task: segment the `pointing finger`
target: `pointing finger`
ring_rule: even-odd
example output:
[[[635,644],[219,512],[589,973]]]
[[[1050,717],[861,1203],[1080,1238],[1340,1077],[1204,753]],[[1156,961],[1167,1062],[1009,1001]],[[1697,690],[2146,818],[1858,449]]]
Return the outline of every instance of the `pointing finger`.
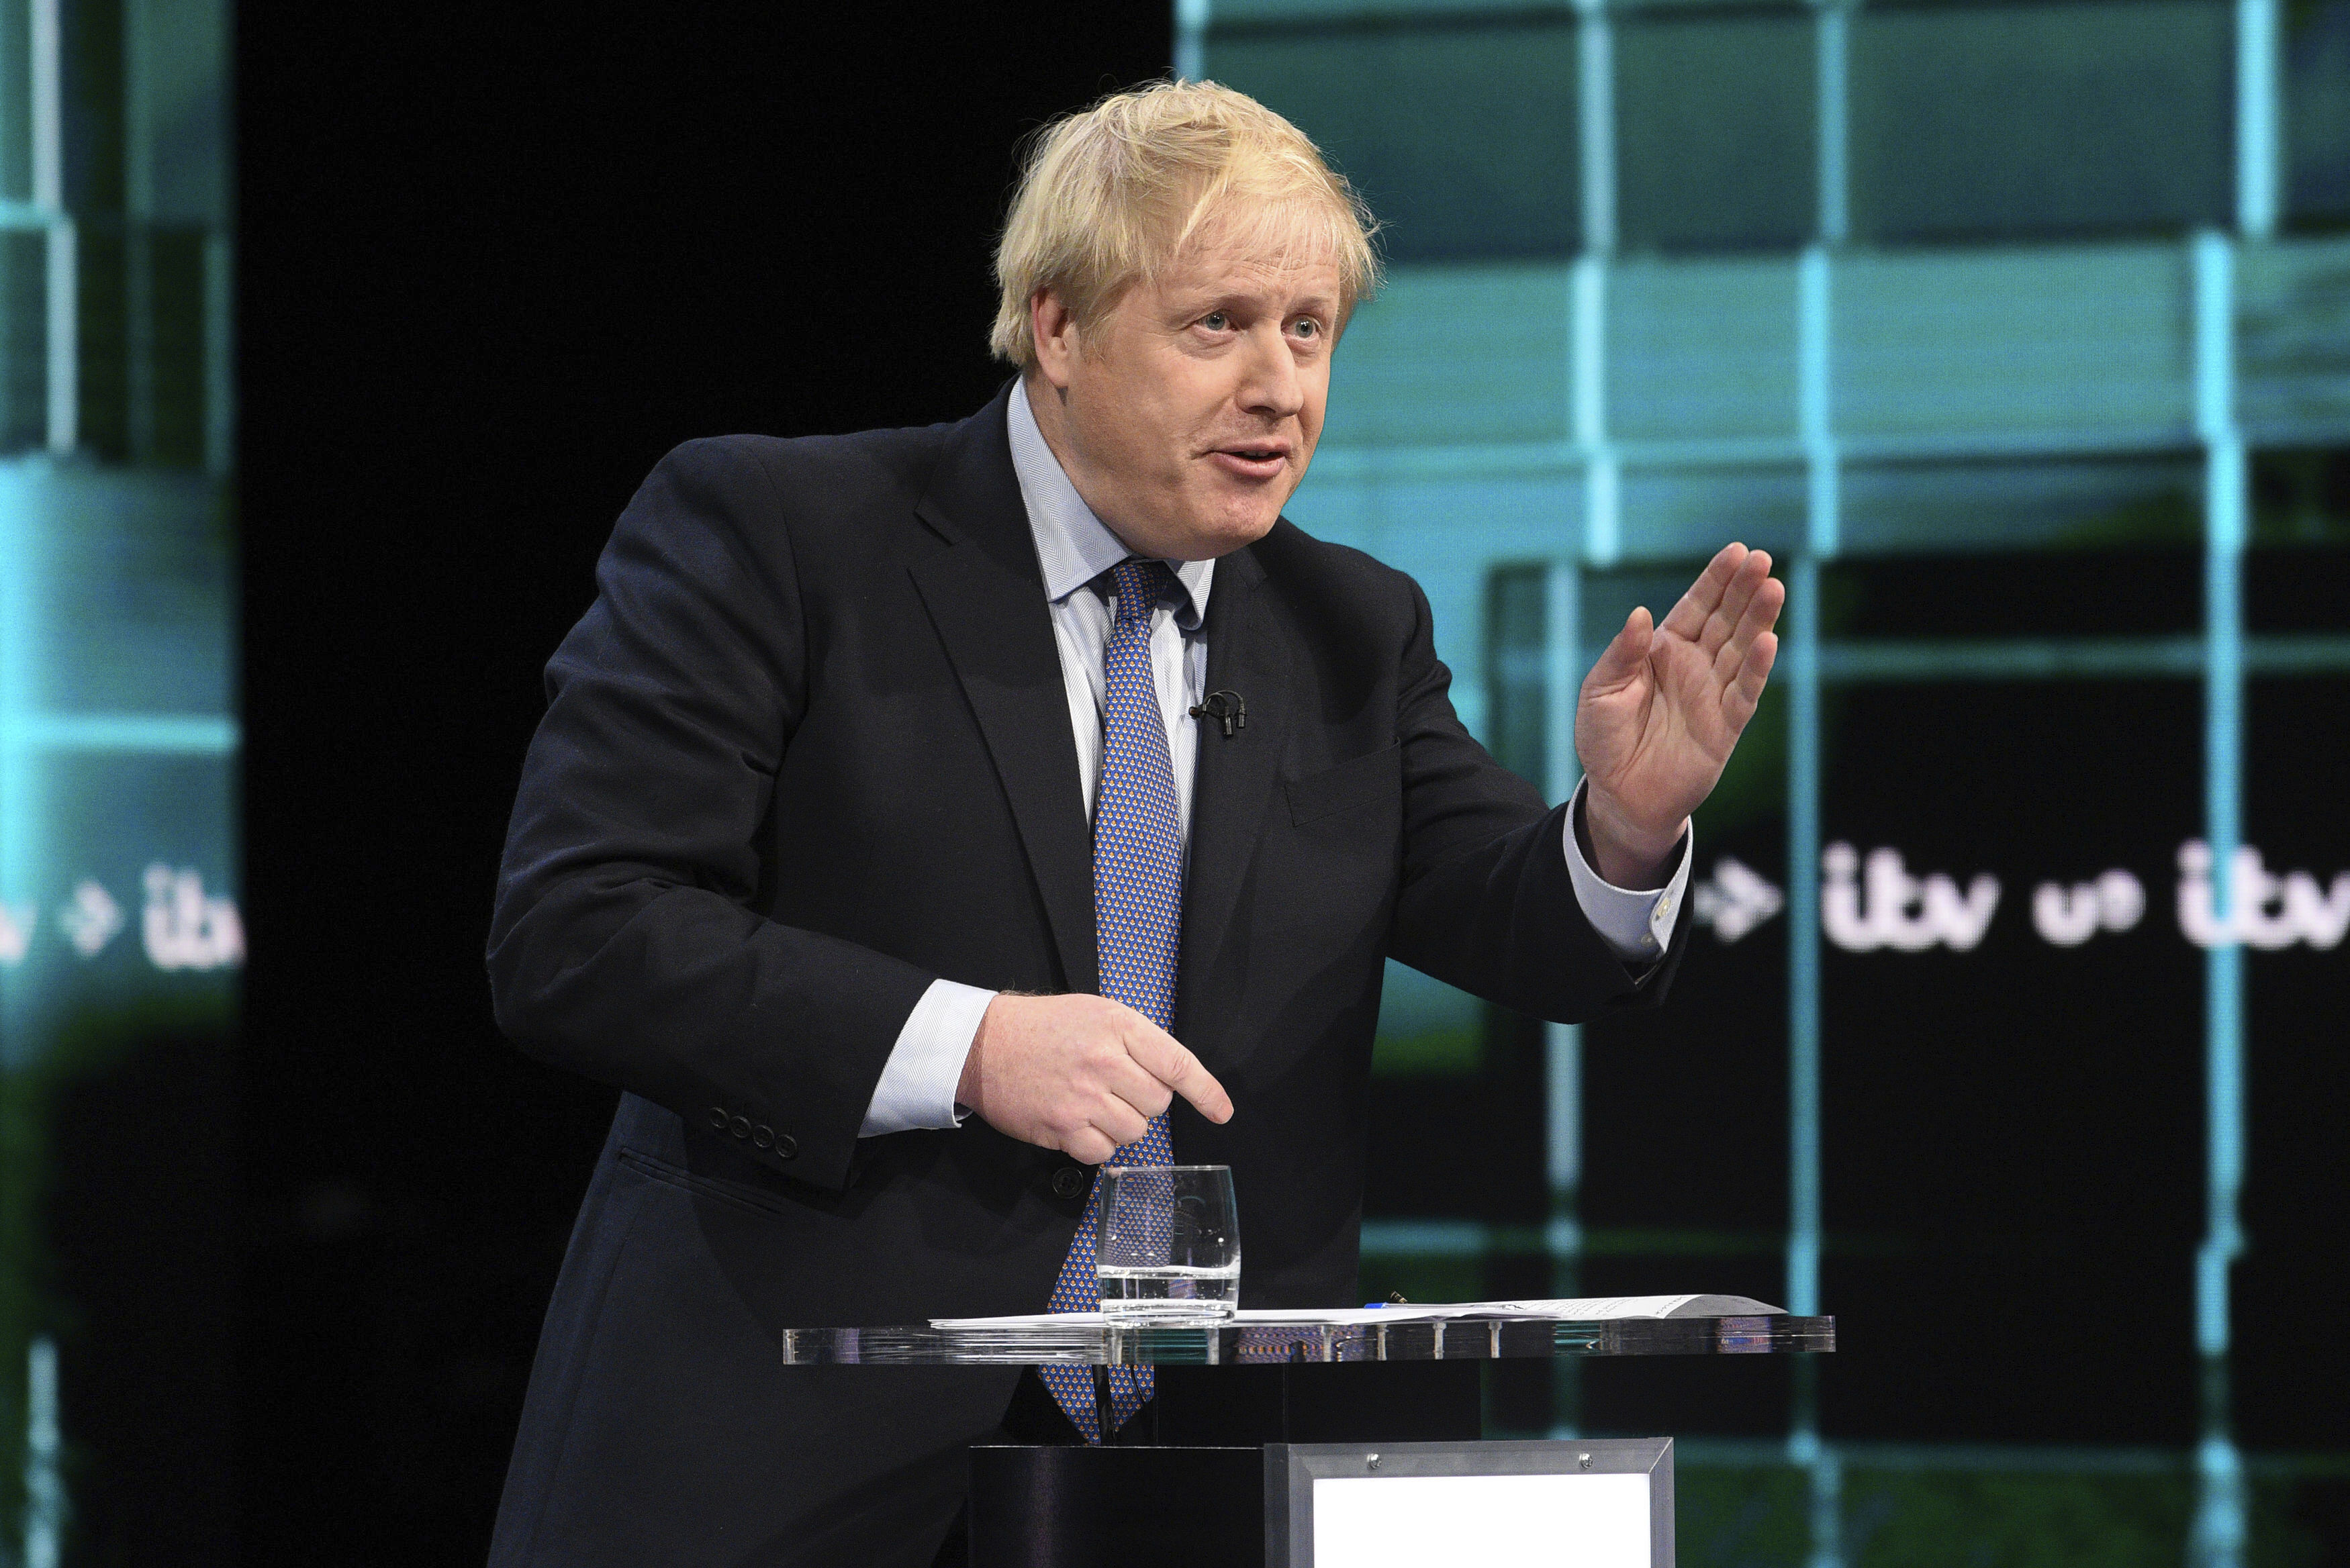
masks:
[[[1193,1105],[1210,1121],[1221,1124],[1230,1120],[1233,1108],[1228,1093],[1191,1051],[1170,1035],[1147,1023],[1128,1039],[1129,1053],[1159,1081]]]

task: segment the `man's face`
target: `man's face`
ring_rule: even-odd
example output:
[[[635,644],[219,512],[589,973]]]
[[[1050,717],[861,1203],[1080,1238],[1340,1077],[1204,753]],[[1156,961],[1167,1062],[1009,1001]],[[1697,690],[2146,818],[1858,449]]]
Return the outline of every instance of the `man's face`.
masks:
[[[1041,427],[1087,506],[1136,553],[1168,560],[1219,557],[1266,535],[1305,472],[1322,427],[1340,298],[1338,270],[1331,262],[1292,261],[1253,254],[1211,224],[1159,280],[1132,286],[1085,332],[1050,290],[1040,291],[1031,308],[1040,360],[1030,395]]]

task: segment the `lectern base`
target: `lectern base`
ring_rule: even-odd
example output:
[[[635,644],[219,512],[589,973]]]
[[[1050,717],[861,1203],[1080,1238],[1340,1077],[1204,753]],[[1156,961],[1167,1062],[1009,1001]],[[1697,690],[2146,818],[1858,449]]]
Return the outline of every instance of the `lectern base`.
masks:
[[[1156,1374],[1156,1397],[1112,1446],[983,1445],[970,1449],[969,1568],[1130,1568],[1139,1562],[1258,1564],[1264,1561],[1264,1444],[1474,1440],[1482,1429],[1479,1367],[1468,1361],[1214,1366],[1160,1366]]]
[[[1263,1459],[1262,1447],[1059,1447],[976,1446],[971,1449],[972,1486],[968,1520],[970,1568],[1128,1568],[1142,1563],[1262,1563],[1264,1551]]]

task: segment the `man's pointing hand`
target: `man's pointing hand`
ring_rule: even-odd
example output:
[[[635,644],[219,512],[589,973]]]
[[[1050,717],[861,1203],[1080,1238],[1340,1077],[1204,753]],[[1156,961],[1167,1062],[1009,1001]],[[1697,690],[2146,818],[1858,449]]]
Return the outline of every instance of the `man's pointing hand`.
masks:
[[[1063,1151],[1087,1164],[1101,1164],[1119,1147],[1142,1137],[1148,1125],[1179,1093],[1212,1123],[1228,1122],[1233,1110],[1227,1092],[1189,1050],[1131,1007],[1095,995],[1023,996],[1000,992],[987,1006],[962,1074],[956,1099],[998,1130],[1023,1141]]]

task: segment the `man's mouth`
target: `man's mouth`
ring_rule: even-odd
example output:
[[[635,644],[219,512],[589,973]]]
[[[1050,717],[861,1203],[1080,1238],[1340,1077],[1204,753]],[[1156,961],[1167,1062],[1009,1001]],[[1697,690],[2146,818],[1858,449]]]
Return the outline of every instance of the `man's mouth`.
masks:
[[[1240,443],[1214,450],[1210,455],[1222,468],[1241,477],[1257,480],[1272,479],[1285,469],[1290,448],[1283,442]]]

